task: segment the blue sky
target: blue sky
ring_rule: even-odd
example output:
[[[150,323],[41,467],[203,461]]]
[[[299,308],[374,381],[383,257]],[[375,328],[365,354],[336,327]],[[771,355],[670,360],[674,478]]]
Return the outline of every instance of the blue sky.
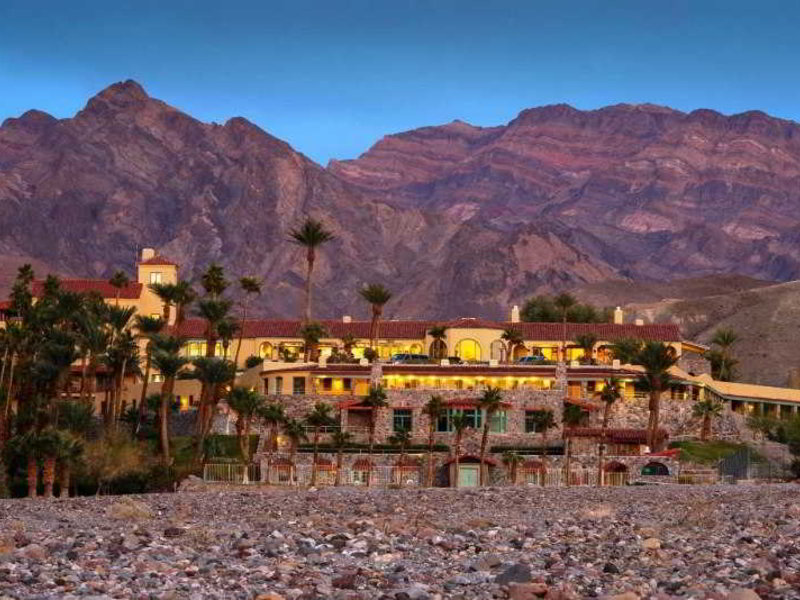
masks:
[[[232,116],[244,116],[319,162],[357,156],[385,134],[460,119],[479,125],[507,123],[523,108],[561,102],[587,109],[622,102],[652,102],[686,110],[703,107],[731,113],[754,109],[800,121],[800,33],[800,1],[567,1],[335,1],[154,1],[118,2],[2,0],[0,7],[0,120],[36,107],[59,117],[72,116],[92,95],[113,82],[133,78],[155,96],[203,120],[222,122]]]

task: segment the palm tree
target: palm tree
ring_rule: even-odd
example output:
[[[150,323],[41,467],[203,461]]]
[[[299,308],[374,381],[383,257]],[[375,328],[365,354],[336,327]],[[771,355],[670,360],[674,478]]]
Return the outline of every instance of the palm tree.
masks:
[[[731,350],[738,340],[738,335],[733,329],[727,328],[721,328],[716,330],[711,340],[711,344],[721,348],[718,352],[713,351],[708,353],[711,361],[715,379],[722,381],[733,381],[736,377],[735,368],[737,362],[731,355]]]
[[[165,327],[169,324],[171,313],[171,309],[175,301],[177,293],[175,284],[167,283],[152,283],[147,287],[163,302],[163,322]]]
[[[378,410],[388,405],[386,392],[381,385],[371,387],[367,395],[363,401],[363,405],[370,408],[369,437],[368,443],[369,447],[368,454],[368,458],[371,466],[372,457],[374,446],[375,431],[377,422],[377,416]],[[372,478],[370,474],[367,479],[367,486],[369,486]]]
[[[704,442],[709,439],[711,432],[712,420],[720,415],[723,410],[723,404],[717,401],[711,399],[707,399],[696,402],[693,407],[693,416],[702,418],[702,422],[700,438]]]
[[[334,485],[339,487],[341,483],[341,475],[343,459],[343,450],[352,440],[352,436],[349,432],[338,430],[332,434],[332,442],[337,451],[336,467],[336,471]]]
[[[118,306],[122,288],[124,288],[129,284],[130,280],[126,273],[122,271],[118,270],[113,275],[109,281],[109,284],[115,288],[115,306]]]
[[[552,410],[542,410],[536,412],[536,431],[541,432],[543,441],[543,452],[542,457],[543,467],[541,477],[541,485],[546,486],[546,476],[548,469],[548,436],[549,430],[556,427],[556,422]]]
[[[480,448],[480,461],[481,465],[480,472],[480,485],[485,486],[485,472],[484,463],[489,431],[493,417],[500,408],[502,404],[502,396],[499,389],[489,386],[484,392],[478,402],[478,406],[484,411],[485,417],[483,425],[483,430]]]
[[[305,362],[312,361],[316,359],[317,348],[322,338],[328,335],[327,331],[321,323],[315,322],[306,322],[300,329],[298,333],[304,342]]]
[[[81,383],[82,393],[82,399],[87,402],[93,401],[96,387],[97,370],[111,342],[111,332],[102,316],[87,312],[82,317],[79,322],[79,343],[87,358],[84,372],[85,382]]]
[[[446,345],[444,341],[446,337],[447,327],[438,325],[432,327],[428,330],[428,334],[433,340],[431,347],[431,358],[439,360],[446,358]]]
[[[185,319],[186,311],[191,304],[196,300],[197,294],[188,281],[178,281],[173,287],[171,297],[176,310],[175,328],[179,331],[181,326]]]
[[[217,332],[221,341],[222,351],[222,356],[228,359],[230,345],[236,333],[239,329],[239,325],[232,319],[225,319],[217,325]],[[236,365],[237,363],[234,359],[233,364]]]
[[[306,248],[307,274],[305,286],[305,300],[304,321],[307,323],[311,322],[312,288],[312,277],[316,256],[316,251],[321,245],[334,239],[334,235],[328,230],[322,222],[308,217],[300,226],[291,230],[289,234],[290,241],[303,247]]]
[[[237,413],[236,429],[242,461],[247,466],[250,462],[250,433],[253,420],[259,414],[264,404],[264,397],[254,390],[241,386],[235,386],[228,395],[227,402],[231,409]]]
[[[594,348],[598,341],[598,336],[593,333],[584,333],[576,336],[574,341],[577,346],[583,350],[583,360],[584,364],[593,364],[593,354]]]
[[[353,348],[357,342],[357,338],[351,333],[346,333],[341,338],[343,350],[345,354],[352,358],[353,356]]]
[[[319,438],[322,428],[333,425],[335,421],[331,414],[332,408],[330,405],[320,401],[316,402],[312,410],[306,417],[306,425],[313,427],[313,453],[311,479],[310,486],[316,486]]]
[[[290,483],[296,482],[296,454],[298,445],[307,438],[305,431],[305,426],[301,421],[290,418],[285,421],[283,428],[284,432],[290,443],[290,467],[291,471],[290,478]]]
[[[271,473],[273,453],[276,445],[278,427],[287,420],[283,405],[276,402],[271,402],[264,405],[259,413],[260,418],[262,419],[267,428],[267,473],[265,479],[266,484],[271,484]]]
[[[505,342],[506,348],[506,362],[510,364],[513,362],[513,354],[516,347],[522,345],[524,342],[524,338],[522,334],[518,329],[511,327],[504,329],[501,339]]]
[[[518,466],[524,459],[515,451],[506,451],[503,455],[503,462],[509,470],[509,475],[512,486],[517,484],[518,478],[517,476]]]
[[[38,434],[36,446],[39,454],[43,460],[42,480],[44,489],[43,496],[46,498],[52,498],[55,480],[56,470],[56,465],[62,442],[62,438],[61,433],[52,427],[48,427]]]
[[[215,299],[222,295],[229,285],[229,282],[225,279],[224,268],[214,262],[212,262],[201,276],[201,284],[208,296]]]
[[[621,382],[617,379],[613,378],[606,381],[603,389],[600,394],[600,398],[604,404],[604,408],[602,420],[600,440],[598,444],[598,471],[597,480],[599,488],[604,485],[603,476],[603,457],[607,434],[607,430],[611,407],[616,402],[621,398]]]
[[[641,339],[633,338],[619,338],[609,346],[613,358],[619,360],[621,364],[633,364],[644,343]]]
[[[58,458],[60,466],[58,477],[60,491],[59,498],[68,498],[72,471],[79,463],[84,451],[83,445],[79,438],[73,435],[67,434],[63,434],[61,441],[61,445]]]
[[[562,424],[564,433],[565,449],[565,468],[566,486],[570,486],[572,450],[571,438],[567,434],[567,429],[579,426],[583,422],[584,418],[583,410],[579,406],[572,404],[566,404],[563,409],[562,416]]]
[[[554,305],[558,308],[561,313],[563,329],[562,330],[562,337],[561,356],[562,362],[566,362],[567,356],[567,320],[569,311],[578,301],[571,295],[567,293],[562,293],[554,298]]]
[[[219,335],[218,326],[227,321],[231,305],[230,300],[215,298],[207,298],[198,302],[197,309],[199,316],[206,321],[206,329],[205,333],[206,343],[206,351],[205,356],[209,358],[214,357],[216,353],[216,345]]]
[[[205,440],[210,430],[216,406],[220,396],[221,388],[231,380],[234,368],[231,362],[221,358],[214,358],[202,357],[192,361],[195,370],[187,374],[187,378],[198,379],[201,383],[201,393],[200,404],[196,419],[196,438],[195,461],[199,463],[202,457],[205,446]]]
[[[634,362],[644,368],[645,372],[640,378],[640,382],[649,392],[650,399],[649,404],[648,445],[652,451],[658,451],[660,443],[658,436],[660,409],[660,400],[662,392],[668,388],[671,382],[669,371],[676,363],[678,358],[673,348],[661,342],[650,341],[645,343],[641,350],[637,353]]]
[[[407,448],[411,440],[411,434],[406,428],[401,428],[393,433],[388,440],[391,444],[399,447],[400,453],[397,469],[399,475],[398,480],[399,485],[403,486],[403,471],[406,464],[406,456]]]
[[[370,339],[370,348],[374,348],[375,342],[379,335],[379,330],[380,320],[384,305],[392,298],[392,293],[380,284],[369,284],[358,291],[363,299],[371,305],[372,311],[372,316],[369,333]]]
[[[240,288],[244,294],[241,304],[242,308],[242,315],[238,330],[239,336],[236,351],[234,357],[234,362],[238,367],[241,347],[243,341],[245,325],[251,296],[256,296],[261,294],[261,283],[257,278],[246,276],[239,279]]]
[[[147,340],[145,351],[145,369],[143,377],[142,388],[139,405],[139,419],[136,428],[136,432],[138,433],[146,415],[146,401],[152,363],[152,357],[153,339],[162,329],[164,324],[161,318],[142,315],[137,315],[135,319],[135,327],[139,337]]]
[[[450,418],[450,424],[452,429],[455,433],[454,450],[455,487],[459,488],[459,467],[461,447],[464,432],[470,426],[470,422],[462,412],[454,413]]]
[[[157,368],[164,378],[161,389],[159,405],[159,446],[164,464],[168,466],[171,462],[170,456],[169,419],[170,407],[172,403],[175,381],[179,373],[190,359],[179,355],[180,340],[176,338],[165,338],[160,340],[158,345],[152,351],[152,363]]]
[[[428,451],[427,462],[426,485],[432,488],[434,477],[434,461],[433,456],[434,438],[438,420],[444,409],[443,398],[439,395],[433,395],[423,407],[423,413],[429,418],[428,429]]]

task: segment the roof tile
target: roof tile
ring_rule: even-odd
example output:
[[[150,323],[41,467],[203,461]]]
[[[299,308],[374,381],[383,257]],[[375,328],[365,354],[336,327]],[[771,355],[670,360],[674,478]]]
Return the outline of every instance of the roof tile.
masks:
[[[98,279],[60,279],[61,290],[79,293],[98,292],[104,298],[116,298],[117,289],[106,280]],[[119,289],[120,299],[139,299],[142,291],[143,285],[137,282],[131,282]],[[34,297],[41,297],[44,292],[44,280],[35,280],[32,285],[32,292]]]

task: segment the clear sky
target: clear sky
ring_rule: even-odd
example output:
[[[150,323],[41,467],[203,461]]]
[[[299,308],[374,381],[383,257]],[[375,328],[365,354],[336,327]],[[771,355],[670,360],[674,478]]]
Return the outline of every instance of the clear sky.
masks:
[[[754,109],[800,121],[800,1],[768,1],[637,0],[559,1],[438,0],[429,2],[401,0],[345,1],[162,1],[0,0],[0,120],[35,107],[62,118],[74,115],[91,95],[115,81],[134,78],[151,94],[203,120],[222,122],[232,116],[243,115],[319,162],[357,156],[385,134],[460,119],[479,125],[505,124],[524,108],[562,102],[584,109],[622,102],[653,102],[684,110],[705,107],[728,113]]]

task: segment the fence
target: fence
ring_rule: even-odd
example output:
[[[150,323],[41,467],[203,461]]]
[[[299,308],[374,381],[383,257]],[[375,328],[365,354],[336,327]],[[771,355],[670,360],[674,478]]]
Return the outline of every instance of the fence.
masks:
[[[261,472],[260,465],[256,464],[251,464],[246,466],[240,463],[208,463],[204,466],[203,475],[203,479],[208,482],[240,484],[248,484],[259,483],[261,480]]]

